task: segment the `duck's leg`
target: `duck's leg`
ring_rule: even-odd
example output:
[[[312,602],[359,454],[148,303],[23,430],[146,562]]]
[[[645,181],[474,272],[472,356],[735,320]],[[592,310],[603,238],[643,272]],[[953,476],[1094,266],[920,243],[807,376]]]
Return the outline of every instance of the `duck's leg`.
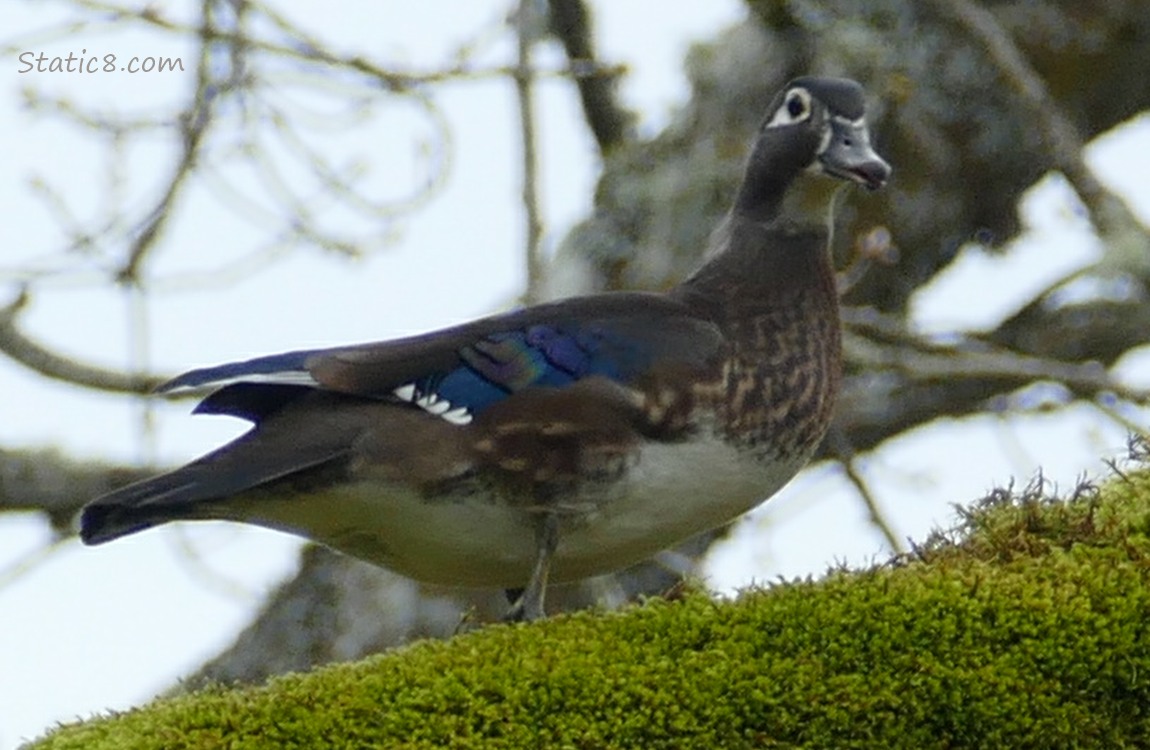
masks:
[[[550,562],[557,545],[559,521],[558,515],[553,512],[547,512],[540,516],[536,528],[537,559],[530,579],[525,589],[509,589],[505,592],[508,596],[517,595],[509,611],[504,619],[509,622],[522,621],[532,621],[545,618],[544,601]]]

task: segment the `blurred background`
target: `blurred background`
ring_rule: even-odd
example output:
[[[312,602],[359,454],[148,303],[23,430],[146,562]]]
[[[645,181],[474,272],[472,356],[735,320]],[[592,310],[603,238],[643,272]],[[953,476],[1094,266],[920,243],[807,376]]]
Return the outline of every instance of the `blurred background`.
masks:
[[[955,508],[1007,483],[1051,482],[1068,492],[1126,457],[1128,435],[1146,430],[1150,324],[1150,17],[1142,0],[1083,5],[1075,0],[713,0],[707,3],[656,3],[649,0],[491,0],[314,4],[301,1],[9,2],[0,7],[0,206],[0,750],[62,722],[212,680],[245,681],[364,655],[499,617],[502,592],[434,590],[277,533],[222,523],[162,528],[94,549],[75,540],[74,514],[92,496],[211,449],[244,429],[235,419],[187,416],[193,403],[149,398],[156,381],[193,367],[286,350],[384,339],[428,330],[528,302],[603,289],[667,288],[693,267],[731,199],[748,143],[770,98],[789,78],[809,72],[853,77],[869,90],[876,147],[896,170],[886,191],[851,194],[840,212],[835,252],[843,289],[847,378],[835,425],[816,462],[784,491],[742,520],[617,576],[628,599],[660,594],[686,573],[726,596],[745,586],[885,560],[952,522]],[[556,609],[619,605],[600,581],[558,591]]]

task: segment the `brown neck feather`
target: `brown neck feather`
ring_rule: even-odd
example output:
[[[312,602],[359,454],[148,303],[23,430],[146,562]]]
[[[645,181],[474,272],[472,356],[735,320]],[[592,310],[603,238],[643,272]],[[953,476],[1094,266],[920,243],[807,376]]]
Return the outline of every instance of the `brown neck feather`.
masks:
[[[766,224],[730,216],[716,235],[715,249],[706,263],[678,287],[675,293],[686,302],[718,321],[749,317],[762,313],[811,306],[822,309],[825,314],[838,318],[838,296],[825,231],[779,221]]]

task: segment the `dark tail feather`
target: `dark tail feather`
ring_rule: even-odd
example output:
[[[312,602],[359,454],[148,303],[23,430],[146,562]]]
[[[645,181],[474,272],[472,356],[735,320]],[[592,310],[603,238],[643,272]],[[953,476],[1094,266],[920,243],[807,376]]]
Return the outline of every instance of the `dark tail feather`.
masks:
[[[168,522],[196,516],[197,507],[195,501],[201,499],[201,486],[192,472],[182,469],[132,484],[96,499],[83,508],[80,523],[80,538],[86,545],[100,544]]]
[[[94,546],[171,521],[199,519],[248,520],[230,513],[229,498],[256,488],[274,489],[279,482],[288,482],[288,493],[298,484],[340,478],[358,437],[395,407],[379,402],[291,386],[242,384],[227,387],[207,399],[199,411],[235,414],[255,420],[258,424],[239,438],[171,472],[125,487],[91,501],[82,511],[80,535],[83,542]]]
[[[324,466],[334,466],[337,474],[341,473],[350,440],[342,436],[331,445],[308,446],[304,453],[275,451],[277,444],[263,445],[254,431],[176,470],[125,487],[95,499],[82,509],[80,523],[80,538],[85,544],[97,545],[172,521],[202,519],[236,519],[225,512],[227,499],[245,491],[295,477],[296,482],[314,478],[317,470],[322,479]],[[284,432],[280,437],[289,442],[296,434]]]

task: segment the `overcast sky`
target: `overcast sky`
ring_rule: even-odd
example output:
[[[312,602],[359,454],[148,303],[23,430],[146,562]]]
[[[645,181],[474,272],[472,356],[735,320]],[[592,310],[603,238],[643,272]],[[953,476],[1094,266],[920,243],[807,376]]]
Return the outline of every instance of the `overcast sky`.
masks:
[[[226,524],[169,527],[89,550],[72,541],[17,576],[12,567],[48,542],[48,530],[38,517],[1,516],[0,526],[0,750],[8,750],[52,722],[140,703],[221,649],[250,618],[263,593],[294,571],[298,541],[269,531]],[[509,305],[523,288],[515,101],[506,81],[451,86],[438,97],[455,135],[455,159],[447,186],[434,202],[395,228],[395,245],[355,264],[309,254],[282,262],[249,281],[206,293],[169,295],[148,303],[150,362],[161,373],[288,349],[388,338],[458,322]],[[934,525],[952,522],[951,503],[967,501],[1014,476],[1026,478],[1041,465],[1054,480],[1069,484],[1080,472],[1101,473],[1100,457],[1121,454],[1125,433],[1086,406],[1024,417],[985,416],[933,425],[891,442],[861,463],[901,535],[921,538]],[[87,218],[101,206],[102,150],[63,126],[34,119],[20,107],[19,90],[35,86],[122,111],[177,101],[190,82],[165,76],[22,74],[16,57],[0,64],[0,132],[9,146],[0,185],[6,220],[0,224],[0,304],[15,292],[11,269],[31,262],[47,268],[56,262],[60,239],[54,217],[27,188],[33,175],[53,184]],[[132,401],[55,384],[0,360],[0,447],[55,446],[75,457],[174,462],[189,459],[237,433],[243,426],[229,419],[189,417],[187,403],[161,407],[153,441],[140,438],[140,410]],[[994,325],[1035,288],[1095,258],[1099,249],[1063,181],[1048,177],[1027,196],[1022,209],[1031,231],[1002,258],[965,250],[949,272],[915,300],[915,322],[930,333]],[[777,577],[818,573],[835,560],[862,562],[885,553],[879,536],[866,525],[861,505],[836,469],[815,466],[770,503],[752,514],[708,566],[711,583],[721,591]],[[605,60],[629,65],[622,96],[642,114],[644,132],[655,132],[688,93],[680,62],[691,40],[710,37],[742,16],[738,0],[665,4],[653,15],[650,1],[599,2],[599,40]],[[356,11],[337,14],[318,4],[286,0],[279,5],[319,37],[399,64],[432,65],[471,30],[500,17],[501,2],[346,3]],[[132,338],[124,331],[133,307],[123,295],[93,285],[91,275],[62,278],[38,290],[26,326],[61,351],[117,368],[131,363]],[[544,83],[539,100],[543,204],[550,247],[588,210],[599,163],[568,83]],[[193,195],[156,270],[159,275],[212,266],[259,239],[258,231],[206,195]],[[1090,164],[1150,222],[1150,120],[1144,117],[1091,147]],[[51,39],[23,48],[58,56],[84,49],[120,55],[191,55],[160,36],[130,34],[113,37]],[[385,163],[378,180],[411,176],[412,121],[399,118],[385,129],[354,135],[340,148],[368,150]],[[0,9],[4,42],[62,16],[58,5],[5,3]],[[129,189],[148,196],[164,146],[156,143],[127,160]],[[1150,386],[1150,364],[1143,356],[1122,364],[1132,379]],[[513,49],[503,43],[486,55],[507,60]]]

